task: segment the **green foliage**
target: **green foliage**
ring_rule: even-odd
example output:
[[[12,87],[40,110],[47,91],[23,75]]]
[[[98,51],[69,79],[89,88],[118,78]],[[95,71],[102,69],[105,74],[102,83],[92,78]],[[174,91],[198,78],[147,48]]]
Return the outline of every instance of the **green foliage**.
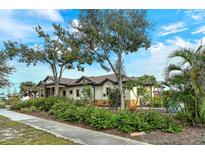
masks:
[[[93,97],[92,90],[91,86],[89,86],[85,85],[83,88],[82,93],[80,97],[82,103],[87,104],[91,103],[93,101]]]
[[[110,110],[102,109],[94,109],[94,111],[91,115],[90,120],[89,119],[91,127],[98,129],[102,129],[113,128],[114,120],[113,122],[114,116],[114,115]]]
[[[19,101],[15,101],[11,107],[13,109],[15,109],[28,108],[32,106],[36,107],[39,111],[49,111],[51,109],[55,102],[60,101],[74,101],[65,97],[49,97],[45,98],[41,97],[43,98],[28,99],[30,100],[23,101],[17,100]]]
[[[116,116],[116,124],[115,124],[117,129],[122,131],[124,132],[128,132],[128,133],[132,132],[136,130],[137,116],[133,113],[129,111],[125,111],[127,110],[119,112],[118,113]]]
[[[116,124],[118,129],[125,132],[141,131],[147,131],[158,130],[156,129],[162,130],[166,132],[177,132],[181,130],[181,128],[179,125],[175,124],[171,118],[171,117],[163,115],[155,111],[148,111],[150,112],[144,111],[140,111],[136,113],[131,112],[127,111],[122,111],[117,114],[117,124]]]
[[[15,109],[20,110],[22,108],[31,106],[30,105],[30,104],[23,102],[21,102],[19,97],[13,97],[9,99],[8,102],[11,106],[11,109]]]
[[[74,100],[65,98],[64,97],[60,98],[55,98],[49,97],[51,98],[43,98],[33,99],[28,101],[22,102],[17,104],[15,109],[19,109],[25,112],[50,111],[48,113],[52,115],[57,119],[73,122],[78,122],[88,124],[93,128],[98,129],[117,129],[121,131],[130,133],[136,131],[150,131],[158,129],[163,131],[170,132],[178,132],[180,129],[180,127],[174,123],[171,117],[161,114],[155,111],[146,111],[132,112],[125,110],[114,112],[110,110],[97,108],[91,105],[84,105],[76,103]],[[48,108],[49,103],[51,106]],[[50,101],[48,102],[45,101]]]
[[[6,60],[8,59],[8,55],[4,52],[1,52],[0,50],[0,88],[4,88],[11,85],[8,79],[9,76],[12,72],[13,74],[14,68],[10,66],[9,65]]]
[[[141,94],[140,102],[141,100],[141,104],[147,106],[145,105],[150,105],[151,101],[151,97],[152,98],[150,93],[151,92],[147,91],[147,88],[143,94],[142,96]]]
[[[30,107],[26,107],[19,109],[23,112],[38,112],[39,111],[35,106],[31,106]]]
[[[163,107],[164,102],[162,97],[160,96],[156,96],[151,99],[151,103],[153,107]]]
[[[146,10],[81,10],[79,17],[79,24],[71,24],[72,27],[77,30],[76,34],[77,38],[81,43],[80,47],[83,52],[84,50],[84,55],[88,55],[92,57],[93,60],[100,64],[103,70],[110,71],[112,70],[115,73],[120,90],[121,96],[123,93],[124,88],[122,85],[122,78],[126,71],[122,68],[124,68],[123,55],[132,53],[137,51],[141,48],[145,48],[147,49],[150,45],[150,40],[147,34],[147,30],[150,26],[150,24],[146,17]],[[124,109],[124,101],[122,96],[121,105],[121,108]],[[116,58],[113,62],[113,55]]]
[[[192,112],[188,111],[183,111],[185,112],[179,112],[176,114],[176,118],[182,122],[182,123],[186,124],[190,125],[188,124],[193,124],[194,122],[193,115],[192,117]]]
[[[202,101],[202,103],[200,107],[200,114],[201,120],[204,124],[205,122],[205,98],[203,98]]]
[[[92,106],[83,106],[85,107],[78,108],[78,111],[79,115],[78,113],[79,118],[79,122],[84,122],[82,123],[90,124],[91,122],[91,116],[92,114],[95,110],[96,109]]]
[[[54,103],[56,104],[54,104],[49,112],[49,113],[53,115],[58,119],[64,119],[65,115],[64,112],[72,105],[73,101],[69,100],[71,101],[67,101],[63,100],[65,101],[61,100],[59,100]]]
[[[5,108],[6,104],[5,102],[1,101],[0,102],[0,108]]]
[[[121,97],[119,96],[121,96],[120,93],[119,88],[114,88],[116,89],[110,89],[108,96],[108,98],[110,102],[110,106],[115,108],[119,106]]]
[[[22,82],[20,85],[20,93],[24,95],[26,94],[37,93],[38,92],[38,88],[36,84],[31,81],[25,81],[27,82]]]
[[[173,102],[183,103],[185,106],[185,113],[181,113],[177,116],[187,117],[185,121],[190,121],[193,125],[197,125],[203,121],[203,114],[200,113],[200,107],[203,106],[203,99],[205,92],[204,88],[205,74],[204,75],[205,69],[205,63],[204,59],[205,55],[205,51],[204,46],[200,45],[197,49],[183,48],[181,48],[173,52],[169,57],[172,58],[180,57],[181,61],[177,63],[170,64],[165,71],[166,77],[166,86],[171,87],[175,87],[175,88],[174,92],[170,93],[171,94],[170,99],[173,99]]]
[[[38,26],[34,28],[40,39],[42,39],[44,44],[36,45],[39,46],[37,47],[42,46],[41,50],[40,48],[36,49],[36,46],[32,47],[27,44],[23,44],[18,42],[8,41],[4,42],[5,50],[7,54],[11,59],[15,57],[16,57],[19,62],[26,63],[27,65],[28,66],[32,64],[35,66],[36,64],[41,63],[41,62],[49,65],[53,73],[55,86],[55,95],[58,96],[59,94],[59,83],[63,74],[64,70],[76,69],[80,71],[84,70],[83,64],[88,63],[86,64],[91,64],[92,62],[92,58],[86,56],[86,54],[82,54],[80,47],[81,43],[74,38],[74,34],[70,31],[66,31],[59,25],[53,24],[53,32],[51,35],[45,32],[42,27],[38,25]],[[61,51],[60,55],[59,51]]]

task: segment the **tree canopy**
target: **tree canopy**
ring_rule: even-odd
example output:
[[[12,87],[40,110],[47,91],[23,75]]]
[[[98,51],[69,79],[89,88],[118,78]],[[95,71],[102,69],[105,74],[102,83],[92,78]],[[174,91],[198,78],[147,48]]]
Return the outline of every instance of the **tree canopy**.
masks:
[[[85,69],[82,65],[86,63],[91,64],[93,60],[81,52],[80,47],[80,42],[78,42],[75,38],[74,40],[74,35],[70,31],[66,31],[59,26],[60,25],[53,24],[54,31],[52,35],[47,34],[40,26],[35,27],[35,31],[37,32],[39,38],[43,39],[43,44],[38,44],[37,46],[33,47],[27,45],[22,43],[8,41],[4,43],[7,52],[10,57],[18,57],[20,62],[26,63],[28,65],[32,64],[35,65],[40,62],[44,63],[49,65],[52,71],[53,77],[54,75],[55,89],[55,95],[57,96],[59,93],[59,83],[61,79],[62,75],[65,70],[74,69],[79,69],[77,70],[82,71]]]
[[[1,88],[5,87],[10,86],[11,83],[10,82],[8,78],[8,77],[14,70],[14,68],[10,66],[6,63],[7,58],[8,58],[5,52],[0,52],[0,88]]]
[[[150,45],[150,40],[148,35],[147,30],[150,26],[150,22],[146,18],[146,10],[81,10],[79,19],[77,24],[73,24],[72,27],[76,29],[77,37],[81,43],[81,49],[86,53],[90,55],[95,61],[99,63],[101,67],[107,71],[112,71],[115,73],[118,83],[121,96],[121,108],[124,109],[124,101],[122,81],[126,71],[122,71],[123,69],[123,57],[127,54],[132,53],[138,51],[138,49],[143,48],[147,49]]]

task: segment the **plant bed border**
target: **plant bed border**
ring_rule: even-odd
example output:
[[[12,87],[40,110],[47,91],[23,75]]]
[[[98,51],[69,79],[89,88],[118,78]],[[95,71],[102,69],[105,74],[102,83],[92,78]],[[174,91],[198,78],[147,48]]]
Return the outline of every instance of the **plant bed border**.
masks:
[[[73,122],[65,121],[57,119],[53,116],[49,114],[47,113],[49,112],[24,112],[20,110],[11,110],[13,111],[29,115],[44,119],[50,120],[58,122],[65,124],[67,124],[75,126],[82,128],[88,129],[100,132],[109,134],[114,135],[120,136],[121,137],[125,137],[131,139],[133,139],[138,140],[134,137],[133,137],[128,133],[123,132],[119,131],[116,129],[109,129],[101,130],[92,128],[89,124],[86,124],[77,122]]]
[[[90,125],[77,122],[73,122],[65,121],[57,119],[53,116],[49,114],[47,113],[49,112],[23,112],[20,110],[11,110],[13,111],[29,115],[41,118],[50,120],[55,121],[66,124],[76,126],[78,127],[92,130],[104,133],[118,136],[136,140],[145,142],[158,145],[165,145],[169,144],[169,141],[167,141],[157,142],[150,138],[149,136],[153,136],[149,134],[157,134],[162,135],[162,136],[167,134],[167,138],[169,138],[169,135],[175,134],[176,135],[175,133],[168,133],[160,131],[161,130],[152,131],[147,134],[141,136],[136,137],[132,137],[129,133],[122,132],[115,129],[98,130],[91,127]],[[175,143],[177,144],[172,144],[170,145],[175,145],[188,144],[183,141],[179,141]],[[188,126],[184,128],[181,133],[185,133],[184,131],[188,129],[193,129],[193,127],[188,127]],[[195,129],[200,129],[203,127],[198,127]],[[201,144],[205,144],[205,143],[202,142]],[[149,135],[147,136],[145,135]],[[196,144],[198,144],[197,142]],[[204,135],[205,137],[205,134]]]

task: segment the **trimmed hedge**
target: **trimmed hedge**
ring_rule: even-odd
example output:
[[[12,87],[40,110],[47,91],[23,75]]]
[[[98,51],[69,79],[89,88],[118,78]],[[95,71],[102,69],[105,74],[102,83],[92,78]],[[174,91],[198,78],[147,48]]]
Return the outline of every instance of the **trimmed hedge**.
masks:
[[[167,132],[177,132],[181,131],[181,126],[174,123],[171,117],[167,115],[161,114],[155,111],[145,111],[133,112],[126,110],[114,112],[110,110],[105,109],[101,109],[91,105],[83,105],[80,103],[76,103],[74,100],[66,98],[59,98],[52,97],[48,98],[39,98],[20,103],[16,107],[16,109],[21,109],[28,112],[34,111],[49,111],[49,114],[53,115],[57,119],[73,122],[78,122],[88,124],[93,128],[98,129],[117,129],[124,132],[144,131],[146,132],[156,130],[161,130]]]
[[[21,110],[19,109],[24,108],[28,108],[32,106],[36,107],[39,111],[49,111],[51,109],[55,102],[60,101],[65,101],[63,102],[69,101],[67,102],[72,101],[74,100],[70,99],[69,99],[65,97],[49,97],[45,98],[37,98],[28,100],[13,104],[11,107],[13,109]]]

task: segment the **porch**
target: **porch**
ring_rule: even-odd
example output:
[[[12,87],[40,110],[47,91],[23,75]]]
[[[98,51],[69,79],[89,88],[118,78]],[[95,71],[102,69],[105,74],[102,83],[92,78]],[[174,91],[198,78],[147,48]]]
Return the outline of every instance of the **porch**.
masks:
[[[45,97],[47,97],[54,96],[55,92],[55,86],[46,86],[44,90]],[[62,96],[66,96],[66,92],[65,88],[67,87],[60,85],[59,88],[59,95]]]

